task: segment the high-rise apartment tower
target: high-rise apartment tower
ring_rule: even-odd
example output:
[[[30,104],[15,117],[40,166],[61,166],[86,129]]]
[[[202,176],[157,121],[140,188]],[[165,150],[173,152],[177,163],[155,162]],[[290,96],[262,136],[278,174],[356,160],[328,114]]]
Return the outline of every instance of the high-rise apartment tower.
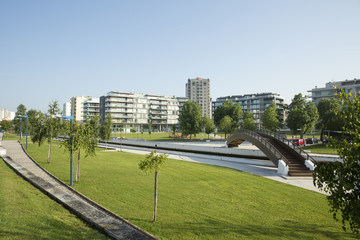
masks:
[[[211,118],[212,115],[211,110],[210,86],[210,79],[208,79],[198,78],[200,77],[193,79],[188,79],[188,81],[186,84],[186,97],[190,99],[192,101],[198,103],[202,110],[202,116],[206,115]]]

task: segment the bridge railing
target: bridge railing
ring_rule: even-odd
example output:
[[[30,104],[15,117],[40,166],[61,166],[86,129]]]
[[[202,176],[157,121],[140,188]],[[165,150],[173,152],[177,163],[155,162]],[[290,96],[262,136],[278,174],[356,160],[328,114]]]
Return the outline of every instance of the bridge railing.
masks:
[[[312,162],[316,165],[317,163],[311,156],[300,147],[293,144],[291,143],[293,142],[281,136],[280,134],[266,130],[261,129],[257,129],[256,132],[257,132],[272,136],[273,137],[280,141],[281,141],[287,145],[292,148],[300,154],[307,160],[311,161]]]
[[[287,166],[289,163],[289,161],[282,155],[280,151],[262,137],[260,135],[253,131],[244,129],[240,129],[236,132],[243,133],[247,134],[253,137],[267,147],[279,160],[282,159],[285,163]]]

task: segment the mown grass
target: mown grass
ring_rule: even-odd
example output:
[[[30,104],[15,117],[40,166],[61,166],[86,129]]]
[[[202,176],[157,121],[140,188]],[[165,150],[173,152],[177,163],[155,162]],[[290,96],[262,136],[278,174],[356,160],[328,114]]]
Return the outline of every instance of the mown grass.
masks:
[[[0,165],[0,239],[90,239],[109,239],[103,234],[92,228],[65,209],[60,205],[41,192],[19,176],[4,163],[1,158]]]
[[[320,144],[308,145],[302,148],[305,150],[310,150],[311,152],[311,153],[328,154],[337,154],[337,150],[334,148],[329,147],[328,144],[326,144],[318,143]]]
[[[174,160],[167,161],[159,175],[158,217],[157,222],[152,223],[153,191],[153,174],[147,175],[138,169],[137,163],[145,156],[121,152],[106,152],[102,150],[97,150],[97,157],[83,159],[81,165],[81,181],[75,184],[74,188],[106,207],[142,228],[163,239],[337,239],[350,239],[357,238],[354,234],[343,232],[340,223],[333,220],[325,196],[321,194],[231,169]],[[49,165],[46,161],[47,153],[47,145],[40,146],[29,144],[29,153],[44,167],[64,181],[69,184],[69,158],[67,154],[54,143],[52,161]]]

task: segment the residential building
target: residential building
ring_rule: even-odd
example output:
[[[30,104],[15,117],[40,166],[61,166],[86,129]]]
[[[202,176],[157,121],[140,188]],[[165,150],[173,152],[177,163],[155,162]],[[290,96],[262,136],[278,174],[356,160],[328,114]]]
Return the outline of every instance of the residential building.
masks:
[[[83,103],[83,121],[85,122],[89,117],[97,115],[100,115],[100,98],[92,98],[85,100]]]
[[[8,111],[8,109],[4,108],[5,109],[0,109],[0,121],[4,120],[11,121],[15,118],[15,112]]]
[[[98,115],[99,113],[99,108],[95,106],[97,104],[98,107],[99,103],[99,98],[93,98],[89,96],[85,97],[81,96],[83,97],[76,96],[76,97],[71,98],[71,115],[74,116],[74,119],[81,122],[86,120],[87,116],[88,113],[90,115],[88,116],[96,115],[96,110]],[[86,109],[83,108],[86,103]]]
[[[240,103],[241,106],[244,112],[249,111],[253,113],[255,120],[257,128],[261,128],[261,118],[264,112],[269,105],[274,102],[278,110],[281,117],[283,123],[285,119],[285,111],[284,109],[285,99],[278,94],[274,93],[259,93],[257,94],[236,95],[230,96],[220,97],[216,99],[217,100],[212,102],[212,108],[213,114],[217,107],[221,106],[224,102],[229,100],[235,103]]]
[[[101,97],[100,98],[100,111],[101,121],[104,121],[106,117],[110,114],[112,118],[113,126],[114,131],[130,132],[133,127],[138,132],[142,131],[147,132],[150,123],[152,126],[152,131],[156,132],[171,131],[172,125],[178,123],[179,107],[179,102],[175,97],[144,94],[140,94],[124,92],[112,91]]]
[[[176,98],[179,103],[179,113],[181,112],[184,105],[189,99],[186,97],[176,97]]]
[[[70,116],[71,114],[71,103],[69,102],[65,102],[63,105],[63,112],[64,116]]]
[[[352,91],[359,92],[360,90],[360,79],[356,79],[351,80],[339,81],[335,81],[329,82],[324,85],[326,86],[322,88],[318,88],[316,85],[315,88],[307,91],[311,93],[311,96],[309,96],[315,104],[316,105],[323,99],[336,97],[336,95],[334,95],[340,91],[336,87],[337,85],[340,89],[344,89],[346,93],[348,93]]]
[[[202,110],[202,116],[206,115],[211,118],[212,113],[211,110],[210,86],[210,79],[205,79],[198,77],[199,78],[192,79],[188,79],[188,81],[186,84],[186,97],[192,101],[198,103]]]

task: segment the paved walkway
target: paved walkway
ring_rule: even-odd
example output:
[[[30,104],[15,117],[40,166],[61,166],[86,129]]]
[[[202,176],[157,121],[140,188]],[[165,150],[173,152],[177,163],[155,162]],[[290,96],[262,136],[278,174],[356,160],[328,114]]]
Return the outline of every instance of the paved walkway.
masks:
[[[83,219],[93,224],[98,228],[106,232],[110,236],[116,239],[156,239],[155,237],[107,210],[78,193],[46,172],[31,160],[24,152],[20,145],[17,141],[2,141],[1,144],[6,150],[6,155],[2,156],[3,160],[12,168],[23,176],[41,190],[63,205],[71,211],[79,216]]]

